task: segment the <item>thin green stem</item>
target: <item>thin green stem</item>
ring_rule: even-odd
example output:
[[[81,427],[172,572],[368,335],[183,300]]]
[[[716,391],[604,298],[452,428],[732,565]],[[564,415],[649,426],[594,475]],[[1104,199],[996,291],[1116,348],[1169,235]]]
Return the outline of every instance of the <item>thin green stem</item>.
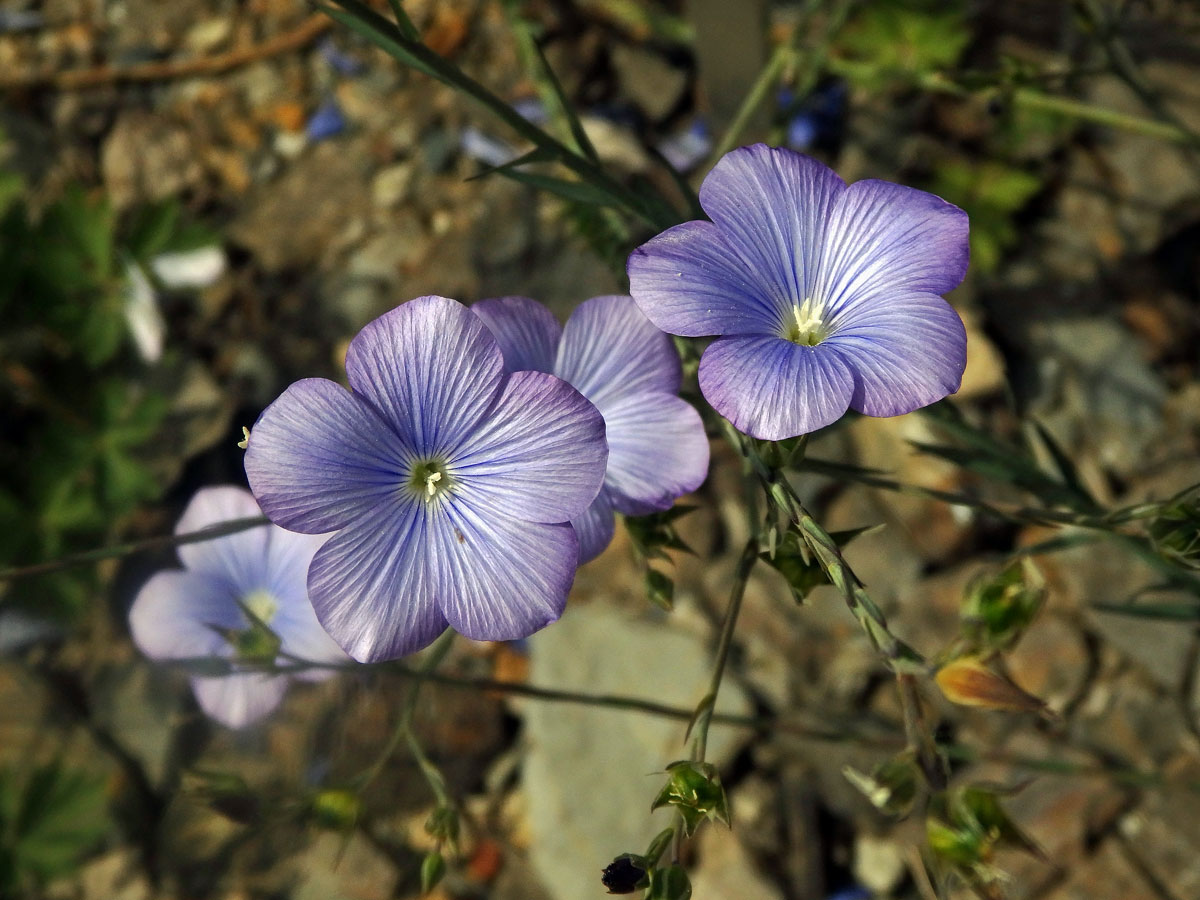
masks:
[[[759,537],[755,535],[748,540],[735,570],[734,580],[719,639],[712,674],[707,692],[695,711],[694,737],[692,755],[694,761],[701,762],[705,760],[709,727],[714,716],[715,706],[727,664],[740,611],[749,576],[758,559]]]
[[[1186,145],[1193,145],[1194,137],[1190,132],[1173,124],[1124,113],[1105,107],[1057,95],[1047,94],[1027,86],[1012,87],[998,86],[975,88],[960,84],[944,73],[923,72],[912,78],[912,85],[926,91],[961,97],[975,97],[984,101],[993,100],[1006,101],[1018,108],[1046,112],[1081,121],[1146,135]],[[828,71],[852,81],[877,74],[875,69],[868,63],[830,57],[826,64]]]
[[[778,45],[771,54],[736,113],[734,118],[716,145],[710,157],[715,162],[735,147],[745,129],[760,107],[773,93],[787,64],[795,58],[796,52],[791,43]]]
[[[48,574],[113,558],[117,558],[162,547],[176,546],[207,541],[269,524],[269,520],[263,515],[232,520],[183,534],[158,536],[70,555],[59,559],[33,565],[0,570],[0,582]]]
[[[399,722],[384,749],[363,776],[359,786],[360,791],[369,786],[378,776],[392,756],[402,740],[406,742],[440,806],[449,806],[449,797],[444,778],[426,754],[412,728],[415,712],[421,689],[427,681],[433,681],[436,667],[442,662],[452,646],[455,634],[451,628],[447,628],[430,647],[416,670],[408,670],[413,682],[409,688]]]

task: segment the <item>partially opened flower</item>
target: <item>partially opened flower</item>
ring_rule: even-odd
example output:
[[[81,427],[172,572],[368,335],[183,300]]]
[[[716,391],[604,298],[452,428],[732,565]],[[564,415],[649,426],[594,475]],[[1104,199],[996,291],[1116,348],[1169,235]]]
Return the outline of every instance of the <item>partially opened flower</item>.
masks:
[[[850,408],[871,416],[898,416],[957,391],[966,362],[965,326],[941,296],[962,282],[968,262],[968,225],[966,213],[932,194],[886,182],[868,179],[847,186],[832,170],[810,157],[760,144],[736,150],[723,157],[701,185],[700,202],[713,221],[693,221],[671,228],[635,250],[627,262],[632,296],[649,319],[665,331],[684,336],[720,336],[704,351],[699,372],[700,389],[712,406],[742,431],[763,439],[780,439],[816,430],[837,420]]]
[[[320,664],[347,658],[318,623],[308,598],[305,573],[324,536],[297,534],[269,524],[207,541],[182,545],[177,549],[185,569],[157,573],[141,588],[130,611],[130,626],[135,642],[148,657],[163,660],[190,660],[194,671],[201,670],[206,657],[230,662],[234,674],[191,676],[195,696],[205,713],[228,727],[240,728],[262,718],[279,703],[288,685],[289,676],[250,670],[277,661],[290,666],[294,661],[279,658],[281,653]],[[178,535],[234,520],[262,515],[251,494],[241,487],[223,486],[202,489],[195,494],[175,528]],[[317,679],[327,677],[332,671],[313,667],[298,677]]]
[[[647,320],[628,296],[596,296],[579,305],[562,328],[547,307],[526,297],[507,297],[482,301],[472,306],[499,342],[508,369],[550,372],[569,382],[596,406],[604,418],[609,455],[604,485],[586,511],[570,520],[579,537],[579,556],[581,564],[597,556],[611,541],[614,531],[614,509],[632,516],[668,509],[678,497],[697,488],[707,475],[709,448],[702,420],[694,408],[677,396],[681,380],[679,359],[669,337]]]
[[[262,415],[250,434],[245,463],[251,487],[268,517],[287,528],[309,533],[337,532],[318,552],[309,571],[309,592],[321,623],[350,655],[363,662],[397,657],[427,646],[449,625],[472,639],[499,640],[525,637],[560,616],[576,569],[578,542],[568,521],[586,510],[602,484],[607,456],[603,421],[597,409],[566,382],[542,372],[506,373],[500,348],[481,321],[460,303],[443,297],[419,297],[368,324],[351,342],[345,363],[352,392],[326,379],[307,379],[291,385]]]

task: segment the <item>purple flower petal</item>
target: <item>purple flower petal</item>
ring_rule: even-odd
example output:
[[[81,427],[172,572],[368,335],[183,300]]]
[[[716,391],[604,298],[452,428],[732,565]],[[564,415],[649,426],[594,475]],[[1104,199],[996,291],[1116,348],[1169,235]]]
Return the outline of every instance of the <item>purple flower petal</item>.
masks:
[[[445,586],[439,577],[437,547],[430,543],[431,514],[439,511],[417,500],[383,503],[336,534],[317,552],[308,574],[309,594],[318,619],[330,636],[354,659],[365,663],[405,656],[431,643],[447,626],[437,603]]]
[[[476,640],[511,640],[526,637],[561,616],[578,562],[578,542],[574,529],[568,524],[538,524],[518,521],[503,514],[503,507],[493,508],[473,497],[471,502],[447,503],[447,514],[429,527],[429,538],[438,544],[433,550],[444,581],[440,602],[447,620],[459,633]]]
[[[793,152],[759,144],[734,150],[722,158],[706,177],[699,192],[701,204],[718,228],[723,239],[769,289],[767,297],[777,303],[782,315],[813,294],[826,235],[826,221],[847,186],[835,172],[815,159]]]
[[[268,550],[268,566],[271,575],[269,589],[277,600],[278,608],[269,625],[281,640],[282,650],[288,654],[317,663],[345,662],[347,656],[319,623],[309,598],[307,584],[308,571],[314,555],[330,536],[293,533],[273,525]],[[334,674],[334,669],[312,669],[295,673],[295,677],[307,680],[322,680]]]
[[[595,297],[583,302],[571,315],[565,327],[553,372],[570,383],[598,406],[617,398],[650,391],[677,393],[681,379],[680,362],[670,338],[647,319],[630,296],[611,295]]]
[[[719,339],[707,348],[701,360],[699,375],[700,388],[708,402],[740,430],[760,439],[777,440],[816,430],[835,421],[847,411],[854,389],[853,375],[840,355],[822,346],[802,346],[781,338],[766,336],[736,336]]]
[[[603,487],[587,509],[580,515],[571,519],[570,524],[575,530],[578,541],[578,564],[581,565],[597,557],[610,544],[615,532],[615,520],[609,488]]]
[[[542,372],[518,372],[511,375],[501,397],[458,456],[448,459],[452,478],[460,481],[463,498],[481,498],[505,517],[552,523],[564,522],[585,510],[603,484],[607,455],[604,420],[594,406],[564,380]]]
[[[613,506],[626,515],[642,515],[669,508],[677,498],[698,488],[708,474],[709,446],[701,417],[691,405],[670,393],[645,393],[624,398],[602,408],[607,430],[609,461],[604,490],[610,492]]]
[[[227,580],[231,584],[266,584],[268,568],[267,552],[271,526],[265,525],[212,540],[180,545],[177,549],[180,559],[188,570]],[[176,536],[198,531],[207,527],[243,518],[260,517],[262,512],[250,493],[243,488],[231,486],[217,486],[198,490],[188,504],[175,529]]]
[[[775,329],[780,322],[779,302],[763,277],[748,268],[729,246],[711,222],[695,221],[670,228],[633,251],[626,264],[631,294],[641,310],[657,327],[671,334],[694,337],[718,334],[753,334]]]
[[[813,296],[822,300],[835,318],[843,310],[847,312],[856,304],[893,294],[921,293],[942,294],[956,288],[966,274],[969,253],[967,213],[934,195],[905,186],[877,180],[865,180],[852,184],[840,197],[829,219],[821,275]]]
[[[468,436],[495,399],[502,385],[504,371],[501,350],[481,319],[455,300],[431,295],[409,301],[366,325],[350,343],[345,364],[350,387],[368,399],[394,428],[411,441],[414,450],[420,454],[451,452]]]
[[[325,533],[348,525],[405,479],[413,452],[399,434],[385,422],[368,402],[326,379],[306,379],[293,384],[263,412],[252,431],[245,457],[245,469],[256,500],[271,520],[288,529],[313,534]]]
[[[195,659],[211,656],[230,657],[233,648],[212,627],[234,629],[244,627],[244,618],[236,604],[228,578],[208,574],[175,570],[159,572],[150,578],[138,593],[130,610],[129,619],[133,639],[143,653],[154,660]]]
[[[245,727],[263,718],[278,706],[288,686],[288,677],[255,672],[216,677],[195,677],[191,679],[192,687],[201,708],[208,716],[228,727],[237,729]]]
[[[885,302],[858,305],[846,313],[846,322],[816,350],[828,347],[843,358],[854,375],[854,391],[849,404],[855,409],[870,416],[892,416],[907,413],[936,401],[958,390],[966,363],[966,333],[961,319],[945,300],[933,294],[910,294],[906,296],[888,296]]]
[[[554,364],[563,330],[554,315],[542,304],[527,297],[512,296],[479,301],[469,308],[481,318],[498,343],[503,354],[505,367],[509,372],[525,371],[554,372]]]

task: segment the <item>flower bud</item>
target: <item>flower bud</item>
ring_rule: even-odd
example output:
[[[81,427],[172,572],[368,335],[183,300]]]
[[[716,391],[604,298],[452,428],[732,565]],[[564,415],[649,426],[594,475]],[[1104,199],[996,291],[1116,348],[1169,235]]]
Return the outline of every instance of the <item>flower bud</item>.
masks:
[[[311,802],[310,810],[313,821],[322,828],[343,832],[349,832],[357,822],[361,811],[361,801],[354,792],[344,789],[328,789],[318,793]]]
[[[1165,559],[1190,569],[1200,569],[1200,493],[1189,498],[1184,498],[1164,507],[1156,518],[1149,521],[1148,530],[1157,552]]]
[[[1007,650],[1015,644],[1039,611],[1045,598],[1045,583],[1041,574],[1027,557],[1013,563],[997,576],[973,584],[965,597],[961,613],[964,634],[972,648],[985,654]]]
[[[459,833],[459,821],[457,811],[447,806],[438,806],[430,815],[425,824],[425,830],[433,838],[440,843],[444,842],[454,844],[457,840]]]
[[[690,836],[705,818],[718,820],[729,826],[730,820],[726,795],[715,766],[709,763],[690,761],[679,761],[667,766],[669,780],[652,803],[651,810],[670,805],[677,809],[683,821],[685,836]]]
[[[692,893],[690,881],[685,870],[680,865],[673,865],[667,868],[655,870],[651,876],[649,889],[646,895],[646,900],[690,900]]]
[[[844,766],[842,774],[880,811],[900,817],[907,815],[911,810],[917,795],[921,777],[913,753],[905,751],[875,767],[870,774],[865,774],[849,766]]]
[[[602,872],[601,880],[608,893],[616,895],[633,893],[637,890],[648,887],[650,882],[647,874],[651,867],[646,858],[631,854],[624,854],[615,858]]]
[[[960,705],[1012,711],[1044,711],[1045,707],[1041,700],[1027,693],[1006,677],[993,671],[978,658],[968,656],[953,660],[940,668],[935,675],[935,680],[945,697],[952,702]]]
[[[446,872],[446,864],[441,853],[435,850],[427,853],[422,862],[421,869],[421,890],[423,894],[427,894],[440,883]]]

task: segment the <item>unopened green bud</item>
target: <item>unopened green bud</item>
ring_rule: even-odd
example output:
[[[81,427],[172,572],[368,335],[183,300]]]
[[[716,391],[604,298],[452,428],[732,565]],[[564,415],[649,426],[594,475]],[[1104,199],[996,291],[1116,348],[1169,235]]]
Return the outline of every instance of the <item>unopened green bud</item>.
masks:
[[[1013,846],[1042,857],[1040,849],[1016,827],[1002,807],[994,792],[982,787],[966,786],[934,798],[926,827],[928,845],[935,857],[956,871],[973,884],[991,884],[1004,876],[991,862],[999,846]]]
[[[669,779],[651,805],[652,810],[667,806],[676,807],[683,821],[685,835],[690,836],[705,818],[717,820],[730,825],[727,798],[716,767],[709,763],[690,761],[678,761],[667,767]]]
[[[320,792],[313,798],[310,808],[312,819],[320,827],[336,831],[349,832],[357,822],[361,811],[361,802],[357,794],[345,789],[329,789]]]
[[[667,611],[671,611],[673,607],[674,583],[672,579],[663,573],[653,568],[647,568],[645,576],[645,584],[648,599],[655,605]]]
[[[646,895],[646,900],[690,900],[692,893],[690,881],[685,870],[680,865],[673,865],[666,868],[655,870],[651,876],[649,889]]]
[[[1194,495],[1189,498],[1181,499],[1163,508],[1157,517],[1149,521],[1148,530],[1157,551],[1162,557],[1187,568],[1200,569],[1200,495]]]
[[[907,815],[911,810],[916,798],[920,781],[920,772],[913,753],[906,751],[878,765],[867,775],[847,765],[843,769],[843,775],[880,811],[900,817]]]
[[[459,820],[457,812],[452,807],[444,806],[438,806],[430,815],[425,824],[425,829],[428,834],[437,841],[453,844],[457,841],[459,833]]]
[[[1026,557],[1011,564],[997,576],[974,583],[969,589],[961,611],[964,635],[972,648],[985,653],[1004,651],[1013,646],[1036,616],[1045,598],[1045,581],[1030,559]]]
[[[435,850],[429,852],[423,859],[421,867],[421,887],[422,893],[428,893],[440,883],[446,872],[446,864],[441,853]]]

